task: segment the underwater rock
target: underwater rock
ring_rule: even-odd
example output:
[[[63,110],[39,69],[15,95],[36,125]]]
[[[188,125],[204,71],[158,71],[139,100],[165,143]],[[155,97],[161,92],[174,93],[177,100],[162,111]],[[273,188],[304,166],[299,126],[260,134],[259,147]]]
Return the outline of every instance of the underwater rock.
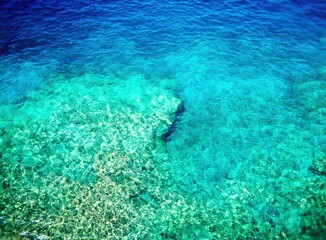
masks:
[[[326,176],[326,158],[324,157],[316,159],[313,163],[312,166],[309,167],[309,170],[315,174],[320,175]]]
[[[161,137],[162,140],[166,142],[170,141],[171,140],[171,136],[175,131],[177,127],[177,125],[186,109],[185,109],[183,101],[179,106],[175,114],[175,118],[172,123],[173,124],[169,125],[167,132],[164,133]]]
[[[5,125],[0,125],[0,142],[1,158],[11,159],[15,156],[21,156],[15,161],[10,161],[11,164],[17,164],[21,169],[33,168],[35,172],[28,172],[35,175],[48,175],[51,170],[52,175],[63,176],[70,182],[78,181],[82,184],[91,185],[96,182],[96,172],[93,167],[94,159],[101,151],[129,154],[138,154],[145,156],[148,151],[149,146],[155,146],[153,136],[160,136],[167,131],[168,126],[172,124],[175,115],[181,105],[181,100],[173,96],[172,92],[149,83],[142,74],[134,74],[126,76],[122,79],[111,77],[105,78],[90,74],[68,79],[63,76],[59,76],[52,81],[44,84],[37,89],[28,93],[24,102],[20,106],[13,105],[11,110],[0,110],[0,119]],[[117,174],[115,181],[119,184],[123,183],[124,175]],[[16,148],[11,148],[12,143]]]

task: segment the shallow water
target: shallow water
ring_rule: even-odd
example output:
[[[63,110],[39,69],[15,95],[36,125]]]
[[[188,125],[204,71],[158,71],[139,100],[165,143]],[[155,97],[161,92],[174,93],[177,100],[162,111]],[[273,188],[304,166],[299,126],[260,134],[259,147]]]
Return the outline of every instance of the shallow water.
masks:
[[[326,107],[326,69],[325,54],[326,38],[325,3],[321,1],[188,1],[141,1],[105,3],[101,1],[17,1],[0,2],[0,125],[1,175],[0,236],[40,239],[64,238],[159,239],[299,239],[322,239],[326,234],[325,223]]]

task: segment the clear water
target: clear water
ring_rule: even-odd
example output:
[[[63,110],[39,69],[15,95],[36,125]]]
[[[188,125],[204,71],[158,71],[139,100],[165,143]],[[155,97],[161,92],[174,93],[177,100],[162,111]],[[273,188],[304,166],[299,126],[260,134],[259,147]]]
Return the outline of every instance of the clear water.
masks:
[[[326,3],[322,1],[144,1],[32,1],[15,1],[0,2],[0,179],[1,183],[0,224],[0,238],[61,239],[66,238],[105,239],[322,239],[326,236],[325,168],[326,164],[326,19]]]

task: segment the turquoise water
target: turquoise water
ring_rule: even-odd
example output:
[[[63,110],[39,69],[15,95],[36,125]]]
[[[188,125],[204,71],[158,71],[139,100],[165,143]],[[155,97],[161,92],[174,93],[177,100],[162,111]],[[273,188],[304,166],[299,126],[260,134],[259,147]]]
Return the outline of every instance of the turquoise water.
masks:
[[[325,186],[326,164],[326,27],[325,14],[326,4],[322,1],[160,1],[73,1],[17,1],[0,2],[0,190],[0,237],[4,239],[254,239],[322,239],[326,237],[326,190]]]

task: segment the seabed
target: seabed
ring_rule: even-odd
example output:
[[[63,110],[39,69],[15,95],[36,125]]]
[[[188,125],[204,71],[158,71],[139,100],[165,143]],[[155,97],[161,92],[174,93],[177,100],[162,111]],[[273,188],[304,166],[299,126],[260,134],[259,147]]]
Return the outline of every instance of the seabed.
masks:
[[[226,150],[235,139],[245,136],[242,140],[259,139],[259,136],[249,136],[245,134],[265,134],[266,145],[257,142],[250,150],[249,158],[233,167],[223,179],[218,177],[219,172],[211,166],[203,171],[198,170],[196,163],[185,156],[173,155],[171,149],[186,143],[186,135],[183,139],[177,129],[174,134],[179,134],[179,138],[170,141],[162,138],[176,118],[176,113],[183,103],[171,89],[153,83],[142,74],[128,73],[109,77],[91,74],[70,78],[59,76],[45,83],[30,93],[20,103],[4,105],[0,113],[0,159],[0,193],[0,238],[5,239],[229,239],[322,239],[326,232],[326,198],[325,175],[326,157],[322,142],[326,130],[325,81],[325,74],[320,80],[301,82],[292,88],[303,94],[298,99],[308,111],[305,116],[311,124],[301,128],[280,118],[283,108],[273,110],[273,118],[260,119],[244,113],[249,102],[256,101],[255,108],[247,111],[261,112],[265,107],[265,96],[263,91],[244,95],[245,86],[232,95],[227,91],[221,92],[221,99],[213,103],[225,108],[228,101],[229,113],[234,109],[242,109],[243,113],[237,116],[242,122],[227,121],[223,131],[233,137],[222,144]],[[295,159],[308,156],[312,158],[310,166],[295,166]],[[186,106],[183,118],[190,117]],[[305,92],[314,92],[313,98],[306,96]],[[311,144],[315,144],[314,152],[303,152],[311,150]],[[209,149],[201,154],[210,154]],[[217,167],[223,165],[216,160]],[[280,99],[268,99],[275,102]],[[185,123],[180,119],[180,126]]]

